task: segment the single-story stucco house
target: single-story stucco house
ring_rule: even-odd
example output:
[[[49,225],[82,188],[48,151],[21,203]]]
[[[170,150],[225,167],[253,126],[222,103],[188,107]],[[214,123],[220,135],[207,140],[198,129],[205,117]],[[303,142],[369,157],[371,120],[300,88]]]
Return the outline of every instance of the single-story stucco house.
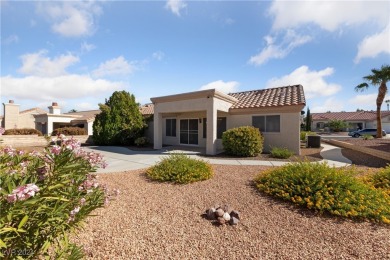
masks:
[[[228,129],[241,126],[254,126],[259,128],[264,137],[264,151],[269,151],[271,146],[287,148],[300,155],[300,125],[301,111],[305,105],[304,91],[302,85],[295,85],[282,87],[225,94],[214,89],[151,98],[152,104],[144,110],[153,109],[153,141],[155,149],[160,149],[164,145],[184,145],[202,147],[206,148],[206,154],[215,155],[218,150],[222,150],[222,133]]]
[[[301,111],[305,105],[304,91],[302,85],[294,85],[282,87],[225,94],[214,89],[151,98],[152,103],[141,106],[140,110],[144,117],[149,119],[145,135],[154,145],[154,149],[160,149],[164,145],[179,145],[194,146],[206,149],[207,154],[214,155],[219,151],[223,150],[221,137],[223,132],[234,127],[245,126],[253,126],[258,127],[264,137],[264,151],[269,151],[271,146],[287,148],[300,155],[300,141],[299,137],[301,120]],[[4,104],[4,116],[2,120],[2,125],[5,129],[16,128],[35,128],[45,134],[50,134],[54,129],[67,126],[76,126],[86,129],[89,136],[93,134],[93,123],[100,110],[83,111],[71,113],[61,113],[61,109],[56,102],[52,103],[47,112],[39,108],[19,111],[20,106],[11,101]]]
[[[69,126],[76,126],[85,129],[88,135],[92,135],[93,128],[92,127],[96,114],[100,113],[100,110],[83,111],[70,113],[61,113],[61,107],[56,102],[52,102],[52,105],[48,107],[49,111],[38,108],[34,108],[26,110],[20,111],[20,104],[15,104],[13,100],[11,100],[7,103],[3,103],[4,111],[4,115],[1,119],[1,126],[6,129],[21,128],[33,128],[38,130],[45,134],[51,134],[54,129]]]
[[[342,120],[348,123],[349,127],[343,130],[349,131],[352,130],[368,128],[377,128],[377,124],[376,111],[357,111],[355,112],[337,112],[315,113],[311,113],[312,121],[311,127],[313,131],[320,131],[329,126],[328,125],[329,121],[334,120]],[[390,111],[381,111],[382,127],[387,133],[390,133]]]

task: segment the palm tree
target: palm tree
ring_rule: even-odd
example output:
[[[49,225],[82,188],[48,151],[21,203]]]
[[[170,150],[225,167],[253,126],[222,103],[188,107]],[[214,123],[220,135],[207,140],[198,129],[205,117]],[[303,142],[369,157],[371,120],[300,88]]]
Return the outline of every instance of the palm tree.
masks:
[[[388,90],[387,87],[386,83],[390,80],[390,66],[388,65],[382,65],[381,70],[375,69],[370,70],[373,73],[362,78],[366,81],[369,82],[367,83],[362,83],[355,87],[356,92],[357,91],[361,91],[365,90],[369,88],[368,83],[375,86],[379,86],[378,91],[378,95],[376,100],[377,110],[376,117],[377,115],[377,138],[381,138],[382,136],[381,110],[381,107]]]

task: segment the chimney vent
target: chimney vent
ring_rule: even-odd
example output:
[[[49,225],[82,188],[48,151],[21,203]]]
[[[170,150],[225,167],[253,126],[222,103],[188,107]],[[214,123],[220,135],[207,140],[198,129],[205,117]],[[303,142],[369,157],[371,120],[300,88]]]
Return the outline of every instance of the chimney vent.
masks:
[[[14,100],[9,100],[10,105],[11,104],[14,104]]]
[[[52,106],[58,106],[58,103],[56,102],[52,102]]]

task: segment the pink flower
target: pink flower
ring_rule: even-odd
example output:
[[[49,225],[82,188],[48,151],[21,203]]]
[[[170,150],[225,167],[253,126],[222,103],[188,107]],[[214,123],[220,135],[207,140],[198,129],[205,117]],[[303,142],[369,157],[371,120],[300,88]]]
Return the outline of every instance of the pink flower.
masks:
[[[56,145],[52,146],[52,147],[50,151],[52,154],[59,155],[61,151],[61,147],[57,145]]]
[[[80,204],[81,206],[85,205],[86,199],[85,198],[81,198],[80,200]]]
[[[40,191],[39,187],[32,183],[22,186],[21,186],[13,190],[12,193],[7,196],[7,201],[11,203],[14,202],[18,200],[22,201],[34,196],[36,192]]]
[[[20,151],[17,151],[18,156],[19,155],[23,155],[25,152],[22,150],[18,150]]]
[[[3,150],[4,153],[12,157],[16,154],[16,150],[14,149],[10,146],[6,146]]]

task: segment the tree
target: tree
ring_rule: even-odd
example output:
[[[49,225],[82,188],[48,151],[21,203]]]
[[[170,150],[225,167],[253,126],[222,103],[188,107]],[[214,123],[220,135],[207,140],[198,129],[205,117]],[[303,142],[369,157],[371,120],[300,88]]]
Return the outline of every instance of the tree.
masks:
[[[335,132],[339,132],[348,127],[349,127],[349,125],[346,121],[342,120],[330,120],[328,123],[329,127]]]
[[[306,116],[306,129],[304,130],[309,131],[311,131],[311,120],[312,122],[311,117],[309,106],[307,109]]]
[[[73,113],[78,111],[76,109],[72,109],[67,112],[69,113]]]
[[[362,78],[367,82],[363,83],[362,83],[355,87],[355,91],[363,91],[369,88],[368,82],[369,83],[375,86],[379,86],[378,91],[378,95],[376,101],[377,111],[376,109],[377,125],[377,138],[381,138],[382,136],[382,132],[381,111],[381,107],[385,97],[388,89],[386,84],[390,79],[390,66],[388,65],[382,65],[381,70],[375,69],[370,70],[373,73]]]
[[[93,139],[96,144],[103,145],[129,145],[134,143],[135,139],[139,137],[143,134],[143,130],[145,126],[145,122],[139,109],[139,105],[135,100],[135,96],[125,91],[115,91],[109,99],[103,104],[99,104],[101,113],[96,116],[93,126]]]

